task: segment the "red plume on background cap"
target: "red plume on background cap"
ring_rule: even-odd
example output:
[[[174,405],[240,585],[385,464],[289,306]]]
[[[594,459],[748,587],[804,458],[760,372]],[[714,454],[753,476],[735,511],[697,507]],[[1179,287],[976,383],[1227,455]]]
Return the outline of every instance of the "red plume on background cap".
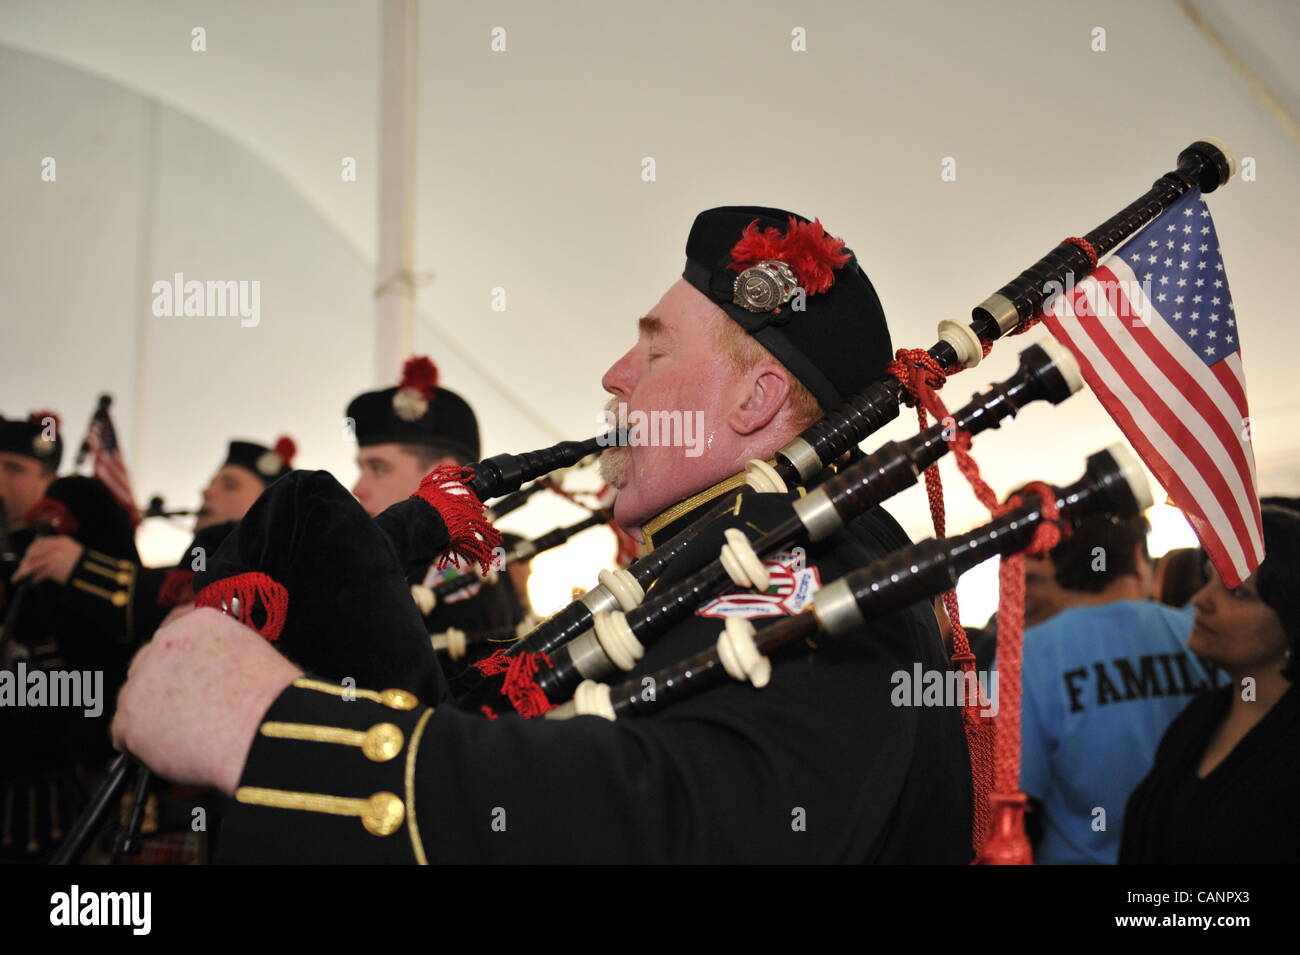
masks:
[[[283,466],[287,468],[292,466],[292,462],[297,452],[296,444],[291,437],[284,435],[279,438],[276,442],[273,449],[283,462]]]
[[[42,425],[46,418],[52,418],[55,424],[56,434],[61,434],[61,420],[58,414],[52,411],[46,410],[30,412],[28,420],[32,423]]]
[[[399,388],[418,390],[426,400],[433,400],[438,386],[439,375],[437,367],[428,357],[418,356],[410,359],[405,363]]]
[[[392,400],[393,409],[401,420],[411,422],[418,421],[427,413],[429,404],[436,396],[439,376],[437,367],[428,357],[418,356],[410,359],[405,363],[401,380]]]
[[[842,251],[846,242],[827,234],[819,221],[801,222],[791,215],[788,228],[784,236],[776,227],[769,227],[760,231],[755,220],[746,227],[740,240],[731,250],[732,267],[737,273],[766,260],[775,260],[786,263],[792,268],[805,294],[815,294],[828,290],[834,282],[834,271],[849,261],[852,256]]]

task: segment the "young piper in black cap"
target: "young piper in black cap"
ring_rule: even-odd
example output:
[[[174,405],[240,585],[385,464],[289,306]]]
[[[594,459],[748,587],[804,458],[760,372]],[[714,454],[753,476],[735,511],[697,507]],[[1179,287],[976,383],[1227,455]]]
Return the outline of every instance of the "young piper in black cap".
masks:
[[[193,572],[194,561],[212,552],[233,523],[240,520],[269,483],[291,472],[296,446],[290,437],[281,437],[273,448],[242,440],[231,441],[226,459],[202,493],[202,503],[195,522],[196,538],[172,568],[146,568],[137,560],[88,548],[69,535],[53,535],[35,541],[28,549],[15,577],[63,584],[66,609],[122,642],[135,647],[150,637],[170,608],[189,599],[184,589]]]
[[[55,477],[62,457],[63,445],[57,418],[52,412],[34,412],[26,419],[7,419],[0,415],[0,503],[3,507],[4,531],[15,531],[22,527],[24,516],[43,495]]]
[[[226,459],[203,491],[196,529],[228,521],[239,521],[269,484],[292,471],[297,446],[290,436],[281,436],[272,448],[246,440],[231,440]]]
[[[30,556],[51,542],[63,541],[78,553],[94,554],[104,573],[95,585],[103,593],[116,591],[120,565],[136,561],[133,520],[100,480],[82,476],[56,477],[63,447],[55,414],[40,411],[24,421],[0,419],[0,497],[4,502],[3,576],[0,580],[0,618],[5,624],[2,664],[15,692],[27,694],[32,686],[79,686],[80,709],[45,697],[43,706],[28,700],[22,706],[0,696],[0,741],[0,861],[41,861],[58,845],[84,797],[78,775],[99,765],[110,754],[103,737],[131,647],[94,621],[81,618],[65,589],[35,576]]]
[[[226,831],[257,836],[242,840],[247,861],[540,862],[967,862],[971,856],[971,785],[969,761],[959,708],[892,706],[893,673],[947,666],[931,607],[924,600],[813,652],[801,646],[771,661],[771,682],[760,690],[737,681],[688,698],[662,713],[631,721],[581,717],[569,720],[489,719],[445,705],[395,713],[370,700],[339,703],[336,688],[305,685],[257,636],[215,613],[192,613],[136,661],[114,732],[138,755],[192,781],[215,784],[236,798]],[[796,437],[813,416],[881,375],[892,351],[879,300],[849,251],[818,224],[773,209],[714,209],[699,215],[690,235],[686,273],[639,322],[639,342],[604,375],[604,388],[631,412],[701,413],[708,438],[703,449],[641,445],[606,451],[619,492],[614,515],[624,527],[668,537],[732,489],[747,459],[765,459]],[[716,644],[726,616],[749,616],[756,628],[800,609],[815,590],[909,542],[886,512],[876,508],[845,532],[769,566],[799,580],[786,590],[724,594],[666,631],[622,677],[634,681]],[[675,584],[698,550],[716,557],[727,529],[752,539],[788,513],[788,494],[744,495],[699,534],[679,561],[669,563],[656,586]],[[362,732],[381,720],[402,728],[406,743],[401,757],[381,763],[358,758],[351,747],[274,736],[266,725],[309,724]],[[184,691],[189,725],[240,727],[203,753],[194,751],[207,735],[181,727],[169,699]],[[255,674],[241,706],[231,700],[244,674]],[[387,794],[405,794],[400,813]]]
[[[420,355],[406,361],[401,381],[396,387],[361,394],[349,404],[346,413],[358,443],[357,463],[361,473],[352,492],[372,518],[415,494],[425,476],[436,467],[472,463],[480,458],[479,430],[475,414],[464,398],[439,384],[439,371],[430,359]],[[486,583],[477,576],[468,561],[454,558],[441,568],[433,565],[420,568],[411,576],[412,592],[431,634],[453,628],[469,632],[492,629],[512,623],[515,607],[505,582]],[[435,603],[431,588],[442,581],[466,575],[468,585],[461,591]]]

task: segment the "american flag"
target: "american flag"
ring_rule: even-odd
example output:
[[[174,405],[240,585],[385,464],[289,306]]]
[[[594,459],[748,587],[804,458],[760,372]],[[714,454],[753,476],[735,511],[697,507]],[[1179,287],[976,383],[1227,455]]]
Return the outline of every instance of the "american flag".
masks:
[[[1238,325],[1212,219],[1200,192],[1193,190],[1114,252],[1091,275],[1057,297],[1043,318],[1048,330],[1078,358],[1086,381],[1193,527],[1219,575],[1228,587],[1235,587],[1257,567],[1264,554]]]
[[[107,401],[102,400],[93,416],[85,440],[85,445],[93,454],[93,475],[107,487],[119,503],[131,516],[134,525],[140,520],[122,453],[110,415]]]

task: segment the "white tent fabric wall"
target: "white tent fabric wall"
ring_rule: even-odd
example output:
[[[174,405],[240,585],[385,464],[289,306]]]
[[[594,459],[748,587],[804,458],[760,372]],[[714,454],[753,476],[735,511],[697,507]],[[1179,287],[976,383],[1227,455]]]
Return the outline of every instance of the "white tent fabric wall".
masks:
[[[371,386],[371,275],[367,264],[282,176],[248,150],[198,121],[105,81],[38,57],[0,48],[0,111],[24,151],[6,151],[1,159],[9,227],[0,231],[0,286],[6,289],[5,360],[0,385],[0,406],[11,416],[47,406],[62,414],[67,441],[78,442],[100,391],[114,395],[114,416],[139,500],[160,493],[172,508],[191,506],[225,452],[225,441],[238,436],[269,443],[284,432],[298,441],[300,466],[330,470],[347,484],[355,475],[355,444],[344,431],[344,406],[354,394]],[[242,318],[153,315],[154,281],[172,282],[175,273],[201,281],[217,278],[260,283],[260,312],[257,326],[244,328]],[[521,449],[546,443],[547,437],[518,419],[472,368],[461,363],[425,318],[420,324],[419,347],[439,356],[446,381],[474,398],[484,416],[486,447]],[[147,561],[171,562],[189,538],[187,531],[150,521],[139,539]],[[40,159],[55,156],[55,183],[40,180]]]
[[[938,319],[959,317],[1066,234],[1081,234],[1137,195],[1195,137],[1213,134],[1253,161],[1258,175],[1211,197],[1241,326],[1263,492],[1300,491],[1300,445],[1291,369],[1300,334],[1289,316],[1290,241],[1300,194],[1297,144],[1177,3],[830,3],[805,6],[744,2],[609,5],[587,0],[544,9],[516,0],[492,5],[422,3],[417,266],[434,274],[419,294],[418,342],[481,410],[485,451],[518,450],[591,433],[601,371],[630,344],[633,322],[680,272],[684,237],[694,212],[722,203],[778,204],[819,216],[856,249],[882,296],[898,346],[930,345]],[[214,443],[236,428],[270,439],[280,417],[302,439],[304,463],[349,469],[336,429],[343,399],[368,382],[379,8],[369,4],[13,1],[0,8],[0,43],[101,76],[140,94],[111,87],[117,124],[88,104],[88,77],[32,95],[19,75],[0,92],[6,117],[20,116],[24,154],[3,156],[6,195],[21,188],[0,268],[24,315],[61,309],[69,348],[85,348],[87,312],[135,330],[141,277],[220,268],[222,278],[266,276],[265,299],[313,329],[307,340],[266,329],[255,349],[211,326],[196,334],[235,402],[264,391],[267,397],[223,415]],[[1060,409],[1035,408],[975,448],[989,482],[1000,491],[1032,477],[1059,481],[1077,476],[1085,455],[1119,436],[1095,398],[1083,394]],[[1295,115],[1298,72],[1288,46],[1300,30],[1300,7],[1286,0],[1194,2]],[[145,380],[152,404],[132,464],[142,496],[154,487],[185,500],[206,467],[161,454],[204,413],[202,404],[155,405],[167,388],[196,387],[170,365]],[[56,374],[5,370],[5,410],[48,395],[77,427],[99,387],[129,394],[138,342],[104,335],[112,372],[85,386],[72,360]],[[38,158],[57,148],[92,161],[93,171],[62,173],[65,188],[81,180],[92,223],[130,221],[130,240],[87,246],[72,240],[74,192],[39,199]],[[948,386],[950,404],[1014,369],[1016,352],[1038,332],[1008,344]],[[151,258],[132,257],[150,163],[158,170]],[[947,465],[950,529],[970,527],[984,514]],[[927,533],[924,493],[914,489],[890,505],[913,535]],[[143,345],[151,369],[186,350],[163,333]],[[63,89],[60,118],[41,124],[39,103]],[[909,434],[915,418],[906,410],[880,439]],[[340,182],[342,157],[358,158],[359,182]],[[51,237],[42,268],[26,246]],[[207,52],[191,50],[191,30],[206,28]],[[492,28],[505,28],[506,51],[491,51]],[[790,49],[793,29],[806,30],[807,52]],[[956,181],[940,180],[944,157],[956,160]],[[507,310],[492,311],[493,289],[506,290]],[[645,158],[655,159],[655,180],[642,179]],[[152,114],[157,146],[142,144]],[[538,517],[540,531],[567,518]]]

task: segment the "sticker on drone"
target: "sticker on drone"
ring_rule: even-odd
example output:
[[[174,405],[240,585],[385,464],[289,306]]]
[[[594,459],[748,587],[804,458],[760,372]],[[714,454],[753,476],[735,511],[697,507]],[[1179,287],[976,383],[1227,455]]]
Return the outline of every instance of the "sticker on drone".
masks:
[[[470,563],[464,560],[457,554],[453,553],[449,564],[440,571],[437,567],[437,562],[430,566],[424,582],[427,587],[434,587],[446,581],[463,578],[466,586],[444,597],[443,602],[449,605],[472,598],[482,590],[483,580],[479,577]]]
[[[822,588],[817,568],[805,565],[805,553],[779,553],[764,561],[770,576],[769,586],[764,592],[746,591],[727,594],[711,600],[696,611],[697,616],[723,618],[735,616],[747,618],[769,617],[798,614],[810,604],[815,593]]]

